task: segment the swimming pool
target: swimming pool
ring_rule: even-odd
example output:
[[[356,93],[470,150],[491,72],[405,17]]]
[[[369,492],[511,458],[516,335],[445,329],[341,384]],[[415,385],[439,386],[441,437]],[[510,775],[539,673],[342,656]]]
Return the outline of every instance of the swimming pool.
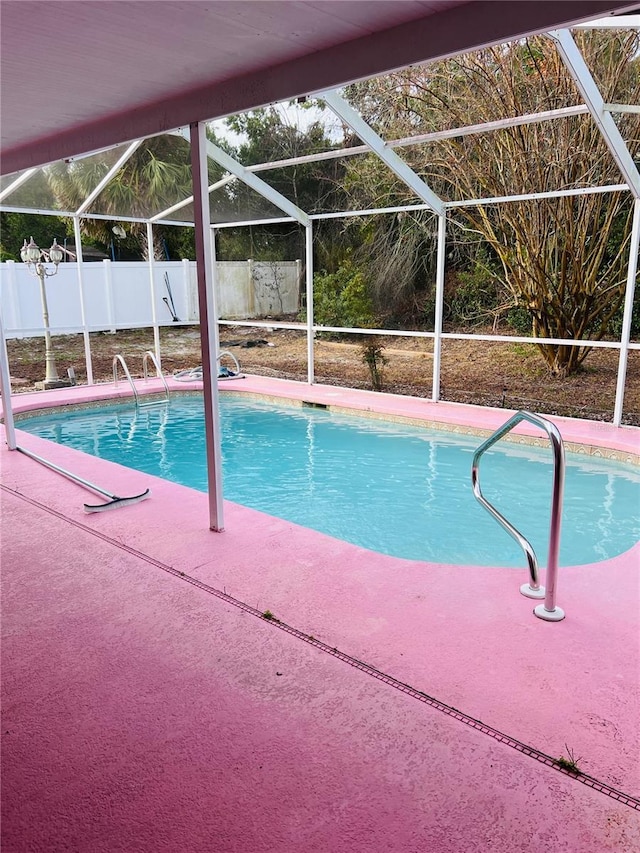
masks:
[[[290,406],[275,406],[222,394],[221,405],[223,463],[225,496],[231,500],[370,549],[397,557],[460,564],[524,566],[524,557],[514,542],[474,500],[470,484],[471,458],[482,439],[422,428],[335,414],[328,411]],[[129,404],[54,413],[20,420],[20,429],[94,455],[201,490],[207,491],[202,398],[195,396],[173,397],[170,404],[138,409]],[[640,537],[640,471],[629,466],[568,453],[560,565],[596,562],[627,551]],[[552,463],[550,449],[502,442],[483,457],[483,492],[532,542],[542,564],[546,561]]]

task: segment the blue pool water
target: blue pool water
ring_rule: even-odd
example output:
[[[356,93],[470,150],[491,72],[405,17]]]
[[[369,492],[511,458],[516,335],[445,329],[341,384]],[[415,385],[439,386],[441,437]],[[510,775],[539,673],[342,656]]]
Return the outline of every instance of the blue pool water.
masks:
[[[447,563],[520,566],[527,565],[517,545],[474,500],[469,479],[472,456],[481,439],[421,428],[339,415],[318,409],[272,406],[221,395],[224,495],[231,500],[388,555]],[[202,398],[186,396],[173,398],[170,404],[136,410],[131,404],[53,414],[20,421],[19,428],[85,452],[203,491],[207,491]],[[640,536],[640,472],[627,466],[568,453],[560,564],[579,564],[598,561],[625,552]],[[531,540],[542,566],[546,563],[552,469],[551,450],[502,442],[484,455],[482,462],[483,493]]]

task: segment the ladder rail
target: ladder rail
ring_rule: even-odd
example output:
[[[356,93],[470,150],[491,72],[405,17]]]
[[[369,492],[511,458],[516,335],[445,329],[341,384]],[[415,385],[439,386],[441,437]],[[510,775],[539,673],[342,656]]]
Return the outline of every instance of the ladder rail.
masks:
[[[120,363],[123,369],[125,375],[132,389],[136,405],[138,405],[138,394],[134,383],[124,357],[120,354],[115,354],[113,360],[113,369],[114,385],[118,386],[118,363]]]
[[[149,350],[144,353],[143,358],[143,372],[144,382],[148,381],[148,361],[151,360],[155,367],[157,377],[161,379],[165,389],[166,401],[169,402],[169,389],[165,378],[162,372],[156,356],[153,351]]]
[[[534,608],[535,615],[548,621],[560,621],[564,616],[564,612],[556,604],[557,579],[564,487],[565,458],[563,441],[559,431],[553,423],[545,418],[527,411],[519,411],[477,448],[472,461],[472,484],[474,496],[483,507],[491,514],[522,548],[527,559],[530,578],[529,583],[522,586],[521,591],[524,595],[534,598],[544,598],[544,604]],[[554,465],[552,499],[546,579],[546,589],[540,585],[538,573],[538,561],[531,543],[483,496],[480,484],[480,460],[483,454],[522,421],[526,421],[542,429],[547,434],[553,451]]]
[[[165,397],[159,400],[155,399],[141,402],[140,398],[124,357],[120,353],[113,356],[113,369],[114,385],[118,386],[118,364],[120,364],[133,392],[136,408],[139,408],[169,402],[169,389],[165,378],[162,374],[156,358],[152,351],[146,351],[143,357],[143,368],[144,380],[148,381],[148,360],[150,357],[156,368],[157,375],[161,378],[165,391]]]

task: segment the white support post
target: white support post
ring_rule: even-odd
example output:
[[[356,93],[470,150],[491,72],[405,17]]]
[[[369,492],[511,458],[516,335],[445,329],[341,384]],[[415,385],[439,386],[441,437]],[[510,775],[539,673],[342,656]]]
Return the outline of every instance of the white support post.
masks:
[[[313,235],[312,224],[310,221],[305,228],[305,253],[306,275],[306,310],[307,332],[307,381],[309,385],[314,384],[315,378],[314,353],[314,316],[313,293]]]
[[[254,262],[252,258],[248,258],[247,261],[247,289],[246,287],[248,310],[248,315],[252,317],[256,316],[256,283],[254,280]]]
[[[446,213],[438,215],[438,232],[436,280],[436,292],[434,326],[433,376],[432,381],[432,401],[437,402],[440,398],[440,384],[442,337],[442,330],[444,295],[445,269],[446,227]]]
[[[224,530],[221,443],[218,390],[218,370],[216,344],[218,329],[216,297],[214,285],[214,260],[211,241],[211,230],[207,172],[207,149],[206,126],[204,122],[190,124],[191,161],[194,204],[195,236],[202,357],[205,428],[209,502],[209,528],[215,531]]]
[[[633,221],[631,235],[629,254],[629,259],[620,349],[613,424],[620,427],[622,419],[629,347],[635,290],[635,284],[638,267],[638,257],[640,253],[640,199],[636,199],[634,203]]]
[[[16,275],[16,262],[12,260],[6,261],[7,267],[7,285],[9,316],[9,328],[19,330],[22,326],[21,317],[19,296],[17,288]]]
[[[191,282],[191,273],[190,275],[191,264],[190,260],[183,258],[181,262],[182,264],[182,282],[184,297],[184,302],[186,314],[185,320],[193,323],[196,312],[192,299]]]
[[[629,150],[612,116],[605,108],[605,102],[589,69],[569,30],[558,30],[548,33],[554,41],[563,61],[581,93],[590,112],[624,178],[636,199],[640,198],[640,175]]]
[[[76,254],[77,276],[81,316],[81,320],[83,328],[83,335],[87,381],[88,386],[94,385],[89,331],[87,322],[84,292],[83,273],[83,256],[81,240],[80,219],[76,215],[73,220],[74,226],[74,235],[76,250]]]
[[[156,304],[155,279],[155,261],[153,241],[153,227],[151,223],[147,221],[146,226],[146,233],[148,257],[149,280],[150,288],[151,311],[154,339],[154,350],[158,368],[161,372],[160,340]]]
[[[116,331],[113,286],[111,260],[107,259],[102,261],[103,265],[105,289],[107,308],[107,317],[110,331],[113,335]]]
[[[0,313],[0,392],[2,399],[2,406],[7,445],[9,450],[15,450],[17,445],[16,441],[11,396],[11,388],[7,349],[1,310]]]
[[[217,260],[216,245],[216,229],[212,224],[209,229],[209,248],[211,260],[211,271],[213,302],[215,321],[213,329],[213,354],[216,360],[215,376],[217,381],[218,373],[218,361],[220,353],[219,326],[219,308],[218,308],[220,289],[219,276],[219,269]]]

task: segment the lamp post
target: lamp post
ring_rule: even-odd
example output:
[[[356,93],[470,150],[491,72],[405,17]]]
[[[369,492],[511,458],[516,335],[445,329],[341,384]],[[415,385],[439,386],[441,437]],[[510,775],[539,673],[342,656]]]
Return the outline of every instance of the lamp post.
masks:
[[[49,327],[49,317],[45,283],[45,278],[57,275],[59,263],[63,260],[63,250],[54,238],[53,244],[48,251],[41,250],[31,237],[29,244],[25,241],[20,253],[22,261],[26,264],[28,271],[39,279],[43,321],[45,337],[45,355],[46,369],[44,382],[38,383],[44,390],[68,386],[71,382],[59,379],[52,348],[51,334]],[[48,269],[44,264],[53,263],[53,270]]]

